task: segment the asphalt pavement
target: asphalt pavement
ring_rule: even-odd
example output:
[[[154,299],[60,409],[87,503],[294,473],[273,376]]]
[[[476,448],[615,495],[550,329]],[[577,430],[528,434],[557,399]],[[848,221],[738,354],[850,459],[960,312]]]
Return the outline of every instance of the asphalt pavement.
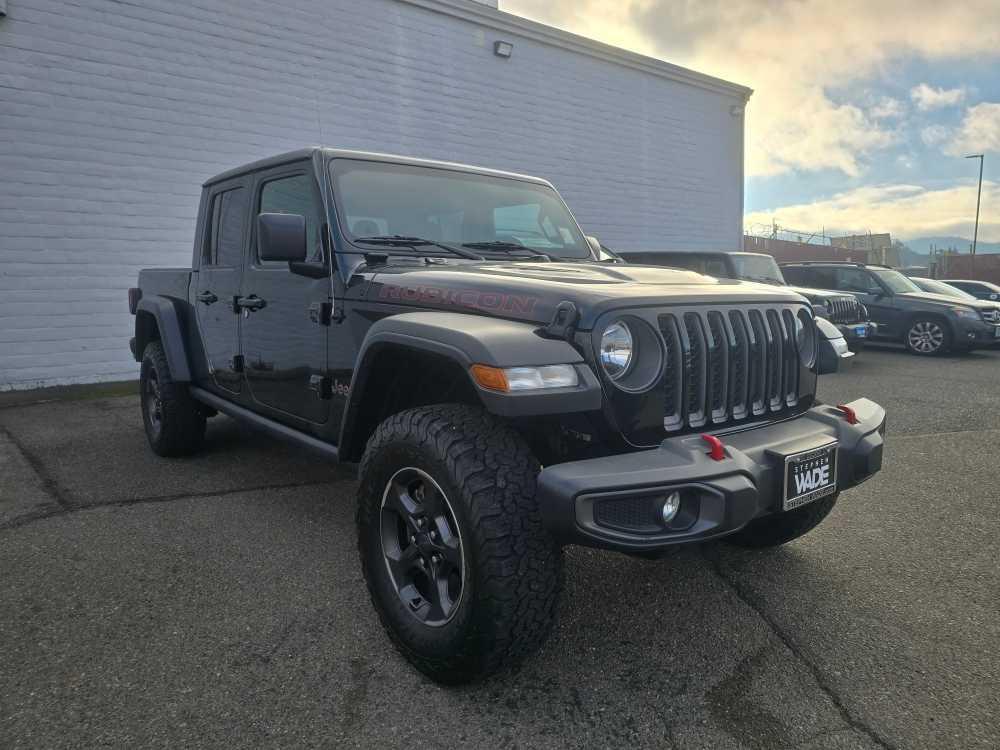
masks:
[[[273,441],[222,417],[211,420],[206,451],[188,460],[157,459],[145,445],[136,396],[0,401],[0,748],[114,747],[701,748],[1000,748],[1000,465],[1000,351],[924,361],[891,348],[863,352],[851,372],[823,378],[819,397],[833,403],[865,395],[887,406],[889,431],[884,470],[875,479],[845,494],[822,527],[784,548],[754,553],[716,544],[689,547],[659,562],[576,548],[567,551],[567,584],[556,631],[539,654],[495,678],[473,687],[441,688],[418,675],[390,648],[366,596],[355,549],[352,476],[295,447]]]

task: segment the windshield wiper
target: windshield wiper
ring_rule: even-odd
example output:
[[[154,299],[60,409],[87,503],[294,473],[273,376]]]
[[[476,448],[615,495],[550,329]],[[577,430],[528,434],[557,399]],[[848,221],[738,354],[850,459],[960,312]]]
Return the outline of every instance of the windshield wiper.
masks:
[[[486,250],[509,251],[524,251],[536,256],[544,258],[551,262],[557,261],[553,256],[540,250],[518,243],[499,241],[483,241],[479,242],[463,243],[462,247]]]
[[[354,238],[353,242],[382,246],[415,248],[423,246],[434,246],[442,249],[464,258],[475,260],[486,260],[482,256],[466,249],[423,238],[399,235],[391,235],[387,236],[377,236]]]

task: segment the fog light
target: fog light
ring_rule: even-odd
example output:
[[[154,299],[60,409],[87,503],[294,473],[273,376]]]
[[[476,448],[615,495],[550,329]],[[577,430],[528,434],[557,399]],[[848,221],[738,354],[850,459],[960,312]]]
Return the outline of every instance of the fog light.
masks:
[[[681,496],[679,492],[675,491],[670,493],[666,498],[661,509],[661,517],[664,525],[669,525],[671,521],[675,518],[680,508],[681,502]]]

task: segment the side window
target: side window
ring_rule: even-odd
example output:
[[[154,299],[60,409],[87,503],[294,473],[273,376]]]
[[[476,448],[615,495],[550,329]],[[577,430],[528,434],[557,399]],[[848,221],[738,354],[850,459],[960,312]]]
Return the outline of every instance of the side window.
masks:
[[[246,188],[237,188],[216,194],[212,200],[210,235],[203,258],[203,264],[215,266],[241,267],[244,241],[248,210],[248,201]]]
[[[876,293],[882,289],[866,270],[855,268],[843,268],[837,270],[837,284],[836,289],[839,290],[863,293]]]
[[[307,251],[306,257],[309,262],[323,262],[324,256],[322,234],[324,224],[321,212],[313,191],[313,180],[310,175],[302,174],[268,181],[261,187],[259,213],[275,213],[296,214],[304,216],[306,221]],[[258,260],[262,265],[283,266],[281,263],[262,262]]]

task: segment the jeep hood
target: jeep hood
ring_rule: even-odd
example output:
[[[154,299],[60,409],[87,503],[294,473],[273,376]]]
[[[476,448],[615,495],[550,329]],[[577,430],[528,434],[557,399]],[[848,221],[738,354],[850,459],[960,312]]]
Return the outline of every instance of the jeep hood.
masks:
[[[580,312],[579,329],[589,330],[598,316],[612,309],[667,306],[677,303],[693,304],[774,303],[803,302],[802,297],[787,288],[711,277],[688,271],[663,267],[625,264],[605,265],[581,262],[449,261],[430,264],[395,264],[371,270],[365,297],[367,301],[429,309],[460,310],[545,324],[551,321],[558,305],[565,301],[572,302]]]

